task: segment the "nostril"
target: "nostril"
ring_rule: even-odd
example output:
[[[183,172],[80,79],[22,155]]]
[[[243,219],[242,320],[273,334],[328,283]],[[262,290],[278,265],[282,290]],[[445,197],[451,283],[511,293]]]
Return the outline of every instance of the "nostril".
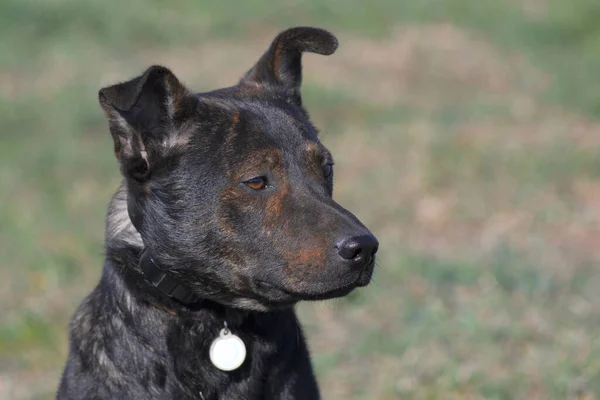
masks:
[[[359,261],[364,259],[368,262],[373,259],[378,247],[378,243],[374,236],[370,235],[362,235],[364,236],[359,236],[347,238],[338,245],[338,252],[344,259],[358,262]]]
[[[338,250],[340,255],[345,259],[352,260],[358,257],[363,251],[358,242],[353,238],[351,238],[346,240],[339,246]]]
[[[359,257],[363,251],[363,249],[359,247],[355,249],[353,254],[348,258],[350,259],[355,259]]]

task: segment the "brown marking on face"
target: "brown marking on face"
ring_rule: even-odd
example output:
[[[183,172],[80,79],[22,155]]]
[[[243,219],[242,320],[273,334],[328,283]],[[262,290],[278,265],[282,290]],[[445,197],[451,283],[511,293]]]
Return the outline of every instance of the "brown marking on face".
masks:
[[[235,230],[229,217],[228,213],[225,211],[233,207],[237,208],[238,207],[243,205],[243,200],[241,194],[234,188],[227,188],[221,193],[220,200],[221,205],[223,212],[218,212],[217,222],[220,228],[225,232],[229,234],[234,234]]]
[[[283,208],[288,192],[287,185],[281,185],[279,189],[276,193],[272,194],[267,201],[265,209],[266,218],[268,227],[273,226],[278,224],[279,220],[281,220],[283,216]]]
[[[296,255],[295,258],[298,264],[305,265],[320,265],[324,263],[326,256],[326,249],[322,246],[316,246],[312,247],[299,250]]]
[[[232,181],[232,185],[236,185],[240,182],[251,177],[256,176],[265,172],[271,171],[278,180],[285,179],[283,165],[283,153],[279,149],[271,147],[258,150],[252,150],[250,156],[243,160],[232,164],[231,167],[235,174],[231,177]]]
[[[268,197],[265,209],[266,227],[269,228],[278,225],[283,225],[283,210],[284,204],[290,192],[289,184],[284,170],[282,150],[276,149],[272,149],[264,155],[270,166],[271,172],[275,175],[278,180],[278,186],[276,191]]]
[[[282,253],[282,257],[286,262],[286,268],[292,276],[301,276],[311,272],[312,269],[326,266],[327,262],[327,241],[323,241],[322,244],[316,244],[309,247],[306,247],[294,249]]]

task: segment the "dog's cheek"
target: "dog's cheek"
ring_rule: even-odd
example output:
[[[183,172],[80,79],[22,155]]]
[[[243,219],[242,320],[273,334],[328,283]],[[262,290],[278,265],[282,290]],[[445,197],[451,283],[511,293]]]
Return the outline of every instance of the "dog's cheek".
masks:
[[[265,242],[260,238],[266,239],[261,232],[261,228],[264,224],[257,199],[236,188],[231,188],[222,191],[215,215],[215,229],[211,235],[217,236],[219,251],[230,265],[249,265],[258,262],[258,255],[265,252],[256,248],[256,244]]]
[[[238,230],[237,228],[243,218],[244,211],[247,207],[244,197],[240,192],[234,188],[230,188],[223,190],[220,196],[218,208],[216,215],[216,225],[228,236],[234,237]]]

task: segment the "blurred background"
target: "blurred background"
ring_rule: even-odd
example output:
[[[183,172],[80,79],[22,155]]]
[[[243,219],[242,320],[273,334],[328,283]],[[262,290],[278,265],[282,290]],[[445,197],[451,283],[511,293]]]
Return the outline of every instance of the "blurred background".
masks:
[[[104,0],[1,0],[0,13],[0,399],[52,399],[67,353],[67,324],[75,307],[96,283],[101,272],[106,205],[120,180],[108,128],[96,99],[99,87],[135,76],[155,62],[169,66],[186,85],[199,91],[233,84],[256,61],[279,30],[293,25],[316,25],[332,30],[340,40],[339,52],[330,57],[305,55],[303,100],[336,160],[335,198],[366,222],[382,243],[374,284],[340,300],[301,305],[300,310],[325,399],[600,399],[600,27],[600,2],[594,0],[311,0],[280,1]]]

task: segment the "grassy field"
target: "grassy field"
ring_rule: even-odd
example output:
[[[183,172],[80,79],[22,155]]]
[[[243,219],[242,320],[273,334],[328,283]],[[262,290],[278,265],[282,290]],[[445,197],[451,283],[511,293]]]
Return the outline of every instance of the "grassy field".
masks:
[[[152,63],[164,63],[191,87],[200,90],[230,85],[250,67],[280,29],[293,25],[319,25],[335,32],[342,43],[334,57],[305,56],[304,102],[323,133],[322,139],[336,157],[336,199],[364,220],[381,241],[381,259],[372,285],[340,300],[300,306],[323,391],[326,399],[600,399],[600,44],[600,3],[596,0],[360,0],[230,1],[147,1],[3,0],[0,4],[0,316],[0,399],[52,399],[67,352],[67,324],[74,308],[95,283],[101,271],[104,213],[119,180],[110,137],[95,95],[101,86],[136,75]]]

